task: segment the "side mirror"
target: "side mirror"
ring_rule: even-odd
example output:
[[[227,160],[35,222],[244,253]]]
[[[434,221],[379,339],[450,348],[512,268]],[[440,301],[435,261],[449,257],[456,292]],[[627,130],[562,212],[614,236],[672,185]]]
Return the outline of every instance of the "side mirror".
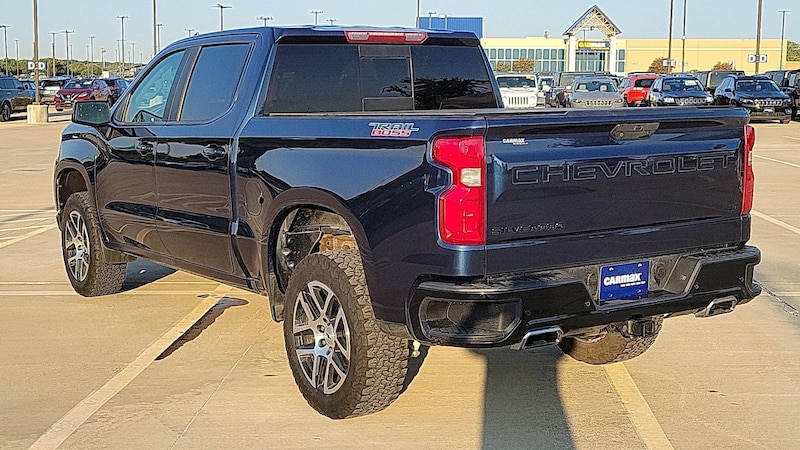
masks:
[[[654,92],[659,92],[661,91],[657,88],[652,88],[651,91]]]
[[[106,125],[111,121],[110,109],[108,103],[103,101],[84,101],[74,103],[73,107],[72,122],[79,124],[87,125],[92,127]]]
[[[733,92],[731,88],[726,88],[725,87],[724,92],[728,93],[732,93]]]

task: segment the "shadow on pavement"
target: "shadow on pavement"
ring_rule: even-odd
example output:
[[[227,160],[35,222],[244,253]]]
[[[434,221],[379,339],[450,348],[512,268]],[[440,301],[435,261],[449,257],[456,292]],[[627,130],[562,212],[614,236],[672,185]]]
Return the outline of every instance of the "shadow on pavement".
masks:
[[[125,281],[123,285],[122,292],[129,291],[154,282],[167,276],[173,274],[177,270],[159,265],[152,262],[141,259],[135,261],[128,263],[126,273]]]
[[[552,346],[530,351],[516,351],[506,348],[474,350],[486,359],[486,383],[484,399],[484,411],[482,449],[575,449],[569,422],[565,414],[558,387],[556,366],[559,359],[564,357],[558,347]]]
[[[247,305],[248,303],[246,300],[235,298],[224,297],[219,300],[201,319],[194,324],[179,338],[174,342],[161,354],[155,360],[163,360],[179,349],[185,344],[197,338],[200,334],[214,323],[228,308]]]

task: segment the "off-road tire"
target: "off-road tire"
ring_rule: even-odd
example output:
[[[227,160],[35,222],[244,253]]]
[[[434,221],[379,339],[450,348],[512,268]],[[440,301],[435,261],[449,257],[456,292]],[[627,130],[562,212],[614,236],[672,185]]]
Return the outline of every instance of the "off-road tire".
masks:
[[[108,295],[121,291],[125,276],[127,263],[106,263],[103,259],[101,236],[97,212],[87,192],[78,192],[71,195],[66,202],[61,218],[61,231],[62,253],[66,271],[70,282],[76,292],[85,297]],[[82,258],[81,265],[86,264],[85,276],[81,277],[74,268],[70,268],[70,258],[74,258],[70,251],[76,251],[73,243],[73,234],[83,234],[75,229],[76,215],[80,217],[86,229],[85,235],[88,239],[80,238],[80,246],[87,251],[81,254],[89,253],[86,257]]]
[[[9,103],[8,102],[4,102],[0,108],[0,122],[5,122],[10,120],[11,116],[11,107]]]
[[[791,119],[784,119],[779,122],[782,124],[786,124],[790,123]]]
[[[630,337],[611,327],[608,328],[606,334],[596,339],[589,340],[573,337],[566,337],[558,344],[563,353],[575,359],[589,364],[598,365],[624,361],[634,358],[642,354],[652,346],[663,324],[663,317],[653,317],[655,324],[653,336],[644,337]]]
[[[375,319],[360,257],[359,250],[335,250],[309,255],[298,264],[290,279],[286,294],[286,304],[284,312],[284,335],[288,361],[298,388],[310,406],[320,413],[333,419],[340,419],[360,416],[380,411],[389,406],[401,393],[406,375],[409,353],[408,340],[387,335],[380,330]],[[295,317],[301,315],[295,310],[299,298],[312,282],[324,284],[336,295],[349,327],[349,366],[342,385],[334,392],[326,394],[309,381],[303,371],[297,351],[294,330]]]

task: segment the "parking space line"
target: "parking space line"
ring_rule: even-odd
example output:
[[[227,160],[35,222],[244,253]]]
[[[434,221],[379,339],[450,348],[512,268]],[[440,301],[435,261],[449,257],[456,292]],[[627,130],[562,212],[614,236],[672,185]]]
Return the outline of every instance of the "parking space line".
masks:
[[[796,137],[788,136],[783,136],[783,137],[788,139],[800,141],[800,138]]]
[[[13,297],[18,296],[22,297],[39,296],[57,297],[72,296],[80,296],[74,290],[44,291],[45,290],[31,291],[18,290],[14,291],[0,291],[0,297]],[[127,296],[146,295],[156,295],[160,296],[177,295],[188,295],[197,294],[199,291],[165,291],[145,290],[142,289],[119,292]]]
[[[15,231],[21,231],[34,229],[38,228],[42,228],[51,227],[52,223],[47,225],[30,225],[25,227],[9,228],[0,228],[0,233],[10,232]]]
[[[759,212],[755,210],[751,210],[751,215],[767,221],[784,229],[793,233],[800,235],[800,228],[790,225],[784,222]]]
[[[71,410],[48,429],[30,448],[35,449],[56,449],[88,419],[136,378],[154,362],[156,358],[185,333],[217,304],[220,298],[232,290],[229,286],[220,285],[214,290],[212,295],[203,300],[200,304],[184,317],[172,328],[165,333],[146,349],[132,362],[103,385],[79,403]]]
[[[754,157],[758,159],[762,159],[786,165],[797,168],[800,168],[800,165],[772,158],[762,156],[758,155],[753,155]]]
[[[651,409],[642,395],[623,363],[614,363],[603,366],[607,376],[622,402],[635,429],[645,445],[649,449],[674,449]]]
[[[57,224],[53,224],[43,228],[39,229],[18,237],[14,239],[1,243],[0,244],[0,249],[4,248],[24,240],[57,228],[58,226]]]

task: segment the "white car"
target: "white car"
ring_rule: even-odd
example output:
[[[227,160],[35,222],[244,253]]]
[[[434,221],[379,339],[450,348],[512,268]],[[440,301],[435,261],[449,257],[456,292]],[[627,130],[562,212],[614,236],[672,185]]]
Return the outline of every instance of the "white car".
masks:
[[[516,108],[520,109],[536,107],[539,93],[536,78],[534,74],[510,73],[496,74],[496,76],[504,106],[507,108]]]

